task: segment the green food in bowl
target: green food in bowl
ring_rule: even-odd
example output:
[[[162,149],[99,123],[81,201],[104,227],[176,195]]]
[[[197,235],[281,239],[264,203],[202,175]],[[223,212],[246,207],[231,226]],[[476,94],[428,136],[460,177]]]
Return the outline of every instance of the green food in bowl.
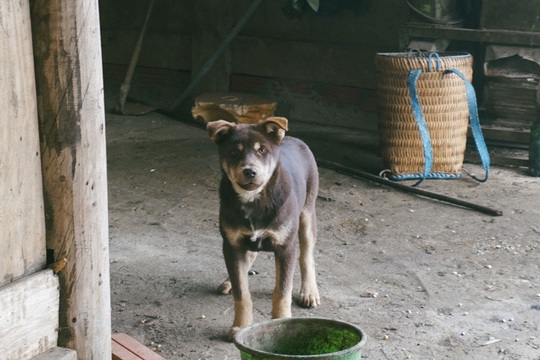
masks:
[[[290,318],[288,319],[279,319],[252,325],[240,331],[235,338],[235,344],[241,350],[242,359],[246,360],[259,359],[292,359],[296,358],[309,359],[338,359],[345,360],[361,359],[361,348],[367,339],[361,329],[354,325],[345,322],[328,319],[314,318]]]

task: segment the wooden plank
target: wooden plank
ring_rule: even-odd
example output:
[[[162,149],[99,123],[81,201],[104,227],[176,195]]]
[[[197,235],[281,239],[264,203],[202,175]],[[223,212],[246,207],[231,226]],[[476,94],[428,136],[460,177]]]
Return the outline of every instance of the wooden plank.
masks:
[[[98,4],[98,0],[73,0],[43,1],[32,2],[31,11],[39,121],[42,150],[43,178],[47,219],[47,247],[55,260],[67,258],[67,265],[59,274],[61,299],[60,306],[58,345],[76,350],[79,359],[108,359],[111,355],[111,330],[106,156],[105,122]]]
[[[75,351],[70,349],[56,347],[51,349],[44,353],[34,357],[30,360],[77,360],[77,355]]]
[[[540,32],[513,31],[503,30],[482,30],[446,27],[420,24],[408,24],[401,27],[402,45],[409,39],[413,37],[435,39],[443,39],[496,44],[518,45],[530,47],[540,46]]]
[[[517,2],[514,0],[487,0],[482,2],[482,10],[480,20],[480,28],[485,29],[500,29],[526,31],[537,31],[538,14],[540,13],[540,1],[521,1]]]
[[[130,351],[121,345],[114,341],[112,341],[112,360],[141,360],[141,358]]]
[[[42,353],[56,346],[57,340],[58,314],[59,301],[58,278],[54,275],[52,270],[43,270],[0,288],[0,352],[2,359],[27,359]]]
[[[191,66],[191,57],[186,54],[191,54],[191,46],[192,36],[188,34],[164,33],[155,33],[149,32],[145,36],[138,63],[138,67],[153,67],[165,69],[174,69],[189,70]],[[115,31],[102,32],[103,50],[103,56],[104,62],[114,64],[128,64],[134,48],[139,32],[119,29]]]
[[[0,1],[0,25],[3,30],[0,45],[0,101],[2,112],[0,119],[0,252],[0,286],[43,268],[46,260],[44,212],[36,103],[30,21],[29,16],[29,2],[13,0]]]
[[[165,360],[160,355],[152,351],[128,335],[123,333],[117,333],[112,335],[113,360],[136,360],[140,359],[149,360]]]
[[[288,40],[298,40],[315,43],[349,44],[360,48],[367,43],[376,44],[381,50],[396,48],[397,44],[398,25],[404,24],[407,20],[408,7],[404,1],[394,0],[389,2],[373,1],[369,3],[360,1],[348,1],[346,5],[342,7],[337,1],[328,2],[337,9],[341,7],[341,11],[329,12],[316,14],[309,9],[298,18],[291,17],[290,11],[285,10],[290,4],[278,1],[265,1],[261,6],[262,10],[254,14],[252,20],[246,24],[246,28],[241,34],[261,38]],[[238,18],[248,2],[244,1],[229,2],[234,4]],[[321,2],[321,8],[326,7]]]
[[[528,146],[530,139],[530,129],[520,129],[488,125],[483,125],[481,126],[484,137],[488,141],[500,141],[510,143],[515,143],[523,145]],[[469,136],[473,135],[472,134],[469,129]]]
[[[199,0],[193,14],[198,24],[205,24],[196,28],[195,32],[192,34],[191,65],[191,72],[192,80],[197,77],[200,72],[207,64],[208,59],[212,57],[216,51],[221,45],[233,26],[233,17],[232,10],[227,2],[216,2],[212,0]],[[227,47],[221,56],[214,62],[195,90],[193,96],[205,92],[225,92],[229,91],[229,76],[231,72],[231,52],[230,47]],[[208,22],[208,14],[219,13],[219,16],[213,18],[210,26],[205,26]]]
[[[376,74],[373,60],[377,51],[375,47],[368,46],[326,43],[313,43],[309,42],[277,39],[264,39],[244,36],[240,36],[232,43],[232,68],[235,73],[258,76],[324,82],[338,85],[351,86],[361,88],[376,88]]]
[[[490,154],[490,165],[500,166],[523,167],[528,167],[529,164],[528,159],[519,159],[501,156],[497,154]],[[477,164],[481,165],[481,161],[477,154],[471,155],[473,154],[466,154],[464,162],[469,163]]]

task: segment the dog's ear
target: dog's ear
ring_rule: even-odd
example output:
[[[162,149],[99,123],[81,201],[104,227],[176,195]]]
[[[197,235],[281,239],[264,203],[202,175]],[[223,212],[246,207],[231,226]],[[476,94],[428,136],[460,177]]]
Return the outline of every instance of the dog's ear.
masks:
[[[261,127],[266,131],[266,133],[274,135],[277,139],[279,143],[285,136],[285,132],[288,131],[288,120],[283,117],[268,117],[268,118],[260,122],[259,125]]]
[[[236,127],[236,124],[223,120],[219,120],[215,121],[207,123],[207,130],[210,138],[213,142],[217,144],[222,141],[224,136],[228,134],[232,128]]]

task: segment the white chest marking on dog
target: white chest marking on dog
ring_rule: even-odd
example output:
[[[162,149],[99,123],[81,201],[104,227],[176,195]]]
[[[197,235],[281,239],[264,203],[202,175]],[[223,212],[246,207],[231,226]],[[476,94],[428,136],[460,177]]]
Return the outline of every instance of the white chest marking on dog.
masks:
[[[258,240],[256,239],[267,237],[272,234],[266,230],[255,230],[250,238],[251,241],[254,242]]]
[[[277,229],[261,229],[253,230],[252,236],[250,238],[251,241],[255,241],[262,238],[271,238],[273,245],[279,245],[283,244],[288,237],[290,233],[291,227],[291,222],[282,225]]]
[[[249,203],[255,201],[259,196],[261,192],[264,188],[263,186],[255,190],[249,191],[243,189],[238,185],[236,183],[232,183],[233,187],[235,191],[239,196],[240,201],[243,203]]]
[[[284,224],[277,229],[256,229],[256,230],[252,227],[251,229],[243,228],[233,229],[229,228],[225,228],[226,236],[229,241],[233,246],[237,246],[241,244],[241,239],[247,237],[254,242],[259,239],[266,238],[270,238],[274,246],[283,244],[286,240],[290,234],[292,222],[287,222],[289,223]]]

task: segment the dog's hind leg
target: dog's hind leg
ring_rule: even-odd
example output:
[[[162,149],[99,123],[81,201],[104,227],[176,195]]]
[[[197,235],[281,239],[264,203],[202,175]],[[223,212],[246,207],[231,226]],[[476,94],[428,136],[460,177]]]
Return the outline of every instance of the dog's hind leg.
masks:
[[[230,277],[228,277],[219,285],[218,289],[218,293],[220,294],[227,295],[232,293],[232,286],[230,281]],[[247,255],[247,260],[249,261],[249,265],[248,269],[252,269],[251,268],[257,256],[258,252],[254,252],[248,251],[246,255]]]
[[[299,240],[300,248],[300,254],[301,288],[299,303],[301,306],[310,308],[315,307],[320,304],[320,299],[316,281],[316,274],[314,257],[313,253],[317,235],[316,220],[316,214],[305,207],[300,216]]]

